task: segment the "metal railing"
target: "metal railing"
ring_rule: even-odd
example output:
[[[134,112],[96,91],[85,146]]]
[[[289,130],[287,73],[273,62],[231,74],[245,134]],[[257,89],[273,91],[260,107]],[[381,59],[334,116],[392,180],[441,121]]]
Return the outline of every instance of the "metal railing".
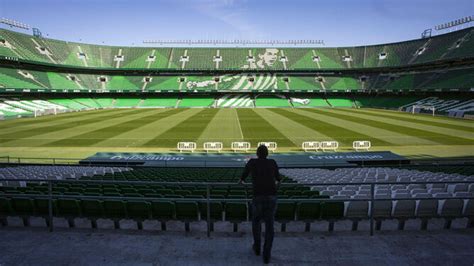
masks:
[[[205,202],[207,207],[206,215],[207,229],[207,235],[209,238],[211,232],[210,205],[211,202],[244,202],[248,203],[252,200],[248,194],[249,183],[241,184],[225,182],[167,182],[145,181],[126,181],[104,180],[62,180],[40,179],[1,179],[1,181],[44,183],[48,184],[48,195],[40,194],[0,194],[4,197],[17,197],[39,199],[48,199],[49,232],[53,232],[53,199],[88,199],[133,200],[160,201],[158,200],[175,201],[180,201]],[[53,184],[59,183],[94,184],[113,184],[136,185],[162,185],[166,186],[181,185],[188,185],[206,188],[206,198],[186,198],[144,197],[100,196],[68,195],[53,195]],[[474,197],[459,197],[453,196],[447,197],[425,198],[420,197],[400,198],[375,198],[375,186],[379,185],[422,184],[474,184],[474,181],[428,181],[430,182],[418,181],[390,182],[351,182],[311,183],[280,183],[279,187],[309,186],[354,185],[370,185],[370,197],[367,199],[354,199],[350,198],[344,199],[317,198],[301,199],[278,199],[278,202],[288,202],[292,203],[307,202],[351,202],[362,201],[370,203],[370,206],[374,206],[374,202],[379,201],[396,200],[435,200],[458,199],[474,199]],[[247,199],[237,198],[211,199],[211,187],[228,186],[242,187],[246,188]],[[369,213],[368,218],[370,222],[370,235],[374,235],[374,223],[373,208],[369,208]]]

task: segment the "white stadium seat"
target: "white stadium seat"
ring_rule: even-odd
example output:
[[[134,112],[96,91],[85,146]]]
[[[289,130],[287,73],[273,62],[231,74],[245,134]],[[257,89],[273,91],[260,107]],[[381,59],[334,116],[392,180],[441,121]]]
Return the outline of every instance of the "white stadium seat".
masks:
[[[399,227],[398,227],[401,231],[404,227],[404,224],[405,220],[413,217],[415,212],[416,204],[417,203],[413,200],[398,200],[401,198],[410,198],[412,194],[406,193],[398,193],[394,195],[394,199],[399,199],[394,201],[394,204],[392,212],[392,216],[395,218],[399,220]]]
[[[434,199],[433,198],[431,194],[425,193],[421,193],[419,194],[415,194],[414,197],[417,198],[427,198],[425,199],[417,200],[416,211],[415,217],[422,219],[421,228],[422,230],[426,230],[428,225],[428,219],[436,217],[438,212],[438,200]]]
[[[355,191],[347,190],[342,190],[338,192],[338,195],[349,196],[349,197],[355,195],[356,193]]]
[[[470,184],[469,187],[468,191],[470,192],[474,192],[474,184]]]
[[[382,220],[391,218],[392,210],[392,201],[390,200],[391,196],[392,195],[385,194],[387,195],[378,194],[380,195],[375,195],[375,199],[386,199],[388,200],[375,201],[373,207],[373,216],[376,221],[376,229],[380,231],[382,224]]]
[[[441,199],[438,203],[438,215],[441,217],[445,218],[446,223],[444,227],[447,229],[451,227],[451,221],[455,218],[460,217],[462,216],[463,204],[464,204],[463,200],[459,199]],[[452,196],[452,194],[450,193],[437,193],[439,194],[435,194],[435,198],[443,198]]]
[[[447,192],[451,193],[460,192],[468,191],[468,184],[450,184],[449,186],[448,184]]]
[[[347,207],[346,213],[345,216],[349,219],[353,219],[352,230],[357,230],[359,220],[368,218],[369,205],[369,201],[349,201]],[[355,195],[351,198],[354,199],[368,199],[366,198],[368,197]]]
[[[327,195],[332,198],[345,199],[350,195],[360,197],[370,197],[370,185],[351,184],[345,185],[332,185],[324,186],[324,183],[340,183],[389,182],[394,182],[394,184],[375,184],[375,198],[385,198],[387,201],[378,201],[374,203],[374,216],[377,222],[377,228],[381,228],[381,220],[391,218],[399,219],[399,229],[403,229],[405,219],[418,218],[422,219],[422,229],[427,228],[427,221],[431,218],[441,217],[453,219],[461,216],[470,218],[470,225],[474,226],[473,204],[474,200],[464,200],[462,203],[457,199],[441,200],[434,197],[452,197],[456,195],[465,195],[469,191],[474,191],[474,184],[463,185],[462,183],[449,185],[436,182],[451,182],[466,180],[472,177],[458,174],[384,167],[366,167],[362,168],[340,168],[333,170],[314,168],[316,169],[282,169],[281,173],[300,183],[315,183],[322,195]],[[398,182],[435,182],[431,184],[395,184]],[[349,207],[349,201],[346,201],[346,214],[351,214]],[[408,198],[402,201],[398,198]],[[422,198],[415,200],[418,196]]]

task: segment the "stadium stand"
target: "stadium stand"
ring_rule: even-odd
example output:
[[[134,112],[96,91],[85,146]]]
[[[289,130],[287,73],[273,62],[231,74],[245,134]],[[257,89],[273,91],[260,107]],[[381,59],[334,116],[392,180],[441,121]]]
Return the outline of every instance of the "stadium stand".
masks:
[[[21,117],[30,116],[32,115],[32,112],[16,107],[4,103],[0,103],[0,112],[4,119],[11,118]]]
[[[352,99],[344,98],[328,98],[327,100],[329,104],[333,107],[353,107],[354,105]]]
[[[321,196],[328,196],[333,199],[343,200],[352,199],[370,199],[371,185],[331,185],[335,183],[360,183],[391,182],[395,184],[383,185],[375,185],[375,197],[381,199],[387,199],[387,201],[375,202],[374,216],[377,220],[377,228],[381,229],[382,219],[399,219],[399,229],[403,229],[405,220],[415,218],[422,218],[422,229],[426,229],[429,218],[436,218],[441,217],[447,219],[446,227],[450,226],[450,221],[455,218],[472,216],[472,199],[462,200],[455,198],[459,196],[473,197],[471,185],[465,183],[453,184],[396,184],[396,182],[413,182],[474,181],[474,176],[455,173],[449,174],[442,172],[434,172],[416,170],[385,168],[342,168],[334,170],[316,169],[282,169],[282,174],[303,184],[316,183],[319,185],[312,186],[311,190],[319,191]],[[363,219],[368,217],[369,202],[359,201],[353,202],[345,201],[344,217],[351,219]],[[410,200],[417,197],[427,198],[423,199]],[[324,183],[333,183],[326,187]],[[356,230],[357,224],[355,223],[353,229]],[[454,199],[444,199],[450,197]],[[438,200],[435,198],[444,198]]]
[[[178,101],[178,107],[188,107],[192,108],[199,107],[211,107],[214,103],[214,98],[208,97],[185,97],[179,100]]]
[[[310,97],[306,98],[306,97],[299,98],[295,97],[291,97],[290,99],[293,106],[296,107],[330,107],[330,106],[326,100],[327,99],[323,99],[314,97]]]
[[[13,185],[10,180],[10,184],[8,181],[2,182],[2,179],[55,179],[59,180],[68,179],[78,179],[85,176],[104,175],[108,173],[114,173],[133,170],[132,169],[123,167],[99,167],[77,166],[19,166],[15,167],[4,167],[0,168],[0,186],[9,186]],[[19,185],[25,186],[24,181]]]
[[[141,102],[142,100],[138,98],[116,98],[114,102],[113,103],[113,107],[118,108],[134,108],[138,106]]]
[[[216,100],[216,107],[221,108],[229,108],[248,107],[255,107],[254,99],[252,99],[250,95],[246,95],[244,94],[242,95],[225,95],[221,97]]]
[[[271,70],[363,68],[411,65],[449,59],[456,59],[462,57],[473,57],[473,50],[468,48],[472,41],[473,28],[469,28],[429,38],[390,44],[370,46],[331,48],[232,48],[169,48],[119,47],[68,42],[43,38],[37,38],[24,34],[4,29],[0,29],[0,37],[11,45],[11,48],[4,47],[0,51],[0,56],[8,56],[30,61],[66,65],[105,68],[162,68],[186,70],[195,69],[203,70],[214,69],[239,69],[244,66],[248,68],[259,68]],[[252,56],[257,60],[251,64],[247,60],[247,56]],[[344,57],[351,58],[344,62]],[[380,57],[381,52],[386,56]]]
[[[260,95],[255,98],[255,103],[256,107],[290,107],[289,102],[289,100],[284,96],[280,95],[270,96],[264,95]]]
[[[177,99],[174,97],[166,97],[161,98],[148,98],[143,100],[139,107],[145,108],[162,107],[175,107],[176,105]]]
[[[48,101],[67,107],[68,109],[75,110],[83,110],[91,108],[87,106],[71,99],[51,99]]]
[[[419,72],[406,72],[386,73],[361,77],[345,74],[338,76],[323,74],[312,77],[308,77],[288,75],[257,75],[253,76],[241,75],[226,75],[218,77],[206,76],[163,77],[150,75],[144,76],[100,75],[71,73],[67,74],[51,72],[18,70],[4,68],[0,68],[0,91],[28,92],[32,91],[45,92],[131,92],[203,92],[210,93],[218,91],[231,92],[242,92],[261,91],[278,93],[285,92],[354,92],[373,91],[377,92],[438,91],[469,91],[474,85],[473,68],[469,68],[435,70]]]
[[[357,107],[379,108],[388,109],[396,109],[404,105],[414,102],[419,99],[416,97],[396,97],[382,96],[366,97],[362,97],[356,96],[354,102]]]
[[[29,225],[28,217],[32,216],[45,217],[47,225],[47,201],[40,196],[48,194],[48,185],[34,180],[47,179],[57,180],[52,184],[53,202],[53,215],[67,219],[69,226],[74,227],[74,219],[81,217],[91,219],[91,227],[96,227],[97,218],[105,218],[113,220],[116,228],[120,228],[120,220],[125,219],[135,220],[139,229],[143,220],[151,219],[160,221],[165,231],[167,221],[176,220],[185,222],[185,231],[190,231],[190,222],[205,220],[207,189],[191,182],[212,182],[216,184],[209,187],[210,198],[222,201],[212,201],[210,212],[212,222],[223,221],[233,223],[233,230],[237,231],[239,222],[248,221],[249,210],[244,200],[250,198],[252,188],[227,184],[235,182],[242,170],[235,168],[147,168],[44,166],[1,167],[0,178],[28,179],[32,182],[18,182],[4,181],[0,187],[0,214],[3,223],[7,224],[6,216],[22,216],[25,226]],[[370,204],[370,184],[376,182],[393,182],[388,185],[375,184],[375,199],[383,199],[374,203],[374,217],[377,222],[377,229],[381,229],[382,221],[386,219],[394,219],[399,221],[399,229],[403,229],[405,221],[409,219],[422,219],[421,229],[426,229],[430,218],[445,218],[447,228],[453,219],[467,217],[474,218],[472,199],[459,199],[459,197],[473,197],[474,184],[456,182],[474,182],[474,177],[457,173],[472,170],[463,167],[440,169],[456,173],[434,172],[397,168],[377,167],[367,168],[340,168],[335,170],[317,169],[282,169],[281,173],[285,176],[283,183],[279,190],[279,198],[284,201],[279,203],[276,219],[282,223],[282,231],[285,231],[286,223],[298,221],[306,224],[305,230],[309,232],[312,222],[323,220],[329,222],[328,231],[334,230],[334,224],[339,220],[347,219],[353,222],[352,230],[357,230],[357,222],[369,218]],[[86,183],[90,181],[129,181],[164,182],[159,184],[101,183]],[[431,182],[448,182],[455,182],[449,184],[429,184]],[[408,182],[424,182],[428,184],[409,184]],[[100,197],[123,197],[121,200]],[[67,181],[67,179],[81,180],[81,182]],[[90,197],[80,199],[81,195]],[[349,201],[354,198],[360,201]],[[345,185],[332,185],[339,183]],[[221,181],[224,185],[218,185]]]

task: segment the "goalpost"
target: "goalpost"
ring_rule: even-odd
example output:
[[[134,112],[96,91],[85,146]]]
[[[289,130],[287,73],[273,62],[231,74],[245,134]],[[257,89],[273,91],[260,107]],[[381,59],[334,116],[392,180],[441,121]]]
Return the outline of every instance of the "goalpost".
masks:
[[[428,110],[432,111],[432,116],[436,116],[435,115],[436,108],[434,106],[430,105],[413,105],[412,108],[412,114],[415,114],[415,110],[417,109],[422,110]]]
[[[57,115],[58,114],[58,110],[55,106],[54,108],[46,109],[34,109],[33,113],[35,118],[39,116],[41,116],[51,114]]]

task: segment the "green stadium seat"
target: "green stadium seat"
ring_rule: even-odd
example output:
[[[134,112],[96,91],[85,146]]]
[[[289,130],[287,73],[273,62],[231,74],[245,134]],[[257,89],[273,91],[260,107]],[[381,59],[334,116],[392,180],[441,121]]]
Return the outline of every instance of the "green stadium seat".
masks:
[[[151,212],[152,218],[161,222],[161,228],[164,232],[166,229],[166,221],[174,219],[175,215],[175,205],[173,202],[169,201],[152,201],[151,204]]]
[[[132,188],[121,188],[120,192],[123,194],[127,194],[138,193],[136,189]]]
[[[88,194],[93,193],[100,194],[102,193],[102,189],[100,188],[88,188],[86,189],[82,192],[83,194],[90,193]]]
[[[112,197],[120,197],[123,195],[118,192],[105,192],[104,191],[103,196]]]
[[[86,196],[96,197],[100,197],[104,194],[100,193],[88,192],[85,192],[81,195]]]
[[[191,221],[198,221],[199,219],[199,211],[198,204],[195,202],[185,202],[177,201],[176,204],[176,218],[179,220],[183,221],[185,224],[185,230],[188,231],[190,230],[189,223]]]
[[[97,219],[104,217],[104,209],[102,203],[102,201],[94,199],[84,199],[79,203],[81,204],[82,216],[87,218],[90,220],[92,229],[93,228],[97,228]]]
[[[7,226],[8,224],[7,216],[12,214],[13,212],[12,207],[11,209],[10,201],[9,199],[4,197],[0,197],[0,222],[3,226]]]
[[[189,194],[191,195],[185,195],[184,198],[188,198],[201,199],[205,199],[205,197],[201,195],[197,194],[199,195],[193,194]]]
[[[58,199],[56,203],[59,216],[66,218],[70,227],[75,227],[74,219],[78,217],[81,217],[81,209],[79,203],[79,201],[74,199]]]
[[[163,195],[163,198],[173,199],[174,198],[184,198],[183,196],[174,194],[167,194]]]
[[[296,204],[291,202],[279,202],[278,204],[277,202],[277,207],[275,215],[275,220],[281,223],[281,231],[284,232],[286,231],[286,223],[296,220],[295,219]]]
[[[123,193],[121,194],[125,197],[136,198],[142,198],[143,196],[142,194],[136,193]]]
[[[151,189],[139,189],[137,192],[143,195],[152,195],[157,194],[155,190]]]
[[[63,195],[72,196],[81,196],[82,194],[82,192],[71,192],[67,191],[67,192],[62,193]]]
[[[191,194],[191,192],[186,190],[176,190],[175,189],[174,194],[178,195],[183,196],[183,197]]]
[[[143,229],[143,227],[142,222],[147,219],[149,219],[151,215],[150,216],[151,205],[149,202],[143,201],[127,201],[126,203],[126,207],[128,218],[131,219],[135,220],[137,222],[137,226],[139,230]]]
[[[311,223],[312,222],[320,219],[321,215],[321,203],[319,202],[301,202],[297,204],[297,220],[299,220],[305,222],[305,231],[310,231]]]
[[[333,232],[334,228],[334,224],[335,220],[343,219],[344,215],[344,202],[325,202],[322,204],[321,213],[321,218],[325,220],[329,220],[329,225],[328,230]]]
[[[84,188],[80,187],[70,187],[68,191],[69,192],[73,192],[81,194],[84,192]]]
[[[114,227],[117,229],[120,229],[120,220],[125,218],[127,217],[126,212],[125,204],[123,201],[117,200],[104,200],[103,203],[104,209],[104,213],[106,217],[112,219],[114,223]]]
[[[24,226],[28,226],[30,225],[29,221],[29,217],[33,215],[34,213],[34,207],[33,200],[29,198],[12,198],[10,202],[12,208],[15,215],[21,217],[23,221]]]
[[[46,226],[49,226],[51,221],[50,222],[49,215],[49,199],[34,199],[35,216],[39,217],[43,217],[45,220]],[[56,204],[57,200],[53,199],[52,199],[51,203],[52,211],[53,216],[57,215],[57,208]]]
[[[227,202],[225,205],[225,220],[230,222],[233,223],[233,231],[236,232],[238,231],[238,225],[239,223],[244,221],[248,221],[248,204],[245,202]]]
[[[211,202],[209,203],[210,207],[210,222],[209,227],[210,225],[210,231],[214,231],[214,222],[217,221],[222,221],[223,219],[223,210],[224,212],[223,204],[219,202]],[[200,212],[201,216],[201,220],[207,220],[207,202],[200,202],[199,205]]]

